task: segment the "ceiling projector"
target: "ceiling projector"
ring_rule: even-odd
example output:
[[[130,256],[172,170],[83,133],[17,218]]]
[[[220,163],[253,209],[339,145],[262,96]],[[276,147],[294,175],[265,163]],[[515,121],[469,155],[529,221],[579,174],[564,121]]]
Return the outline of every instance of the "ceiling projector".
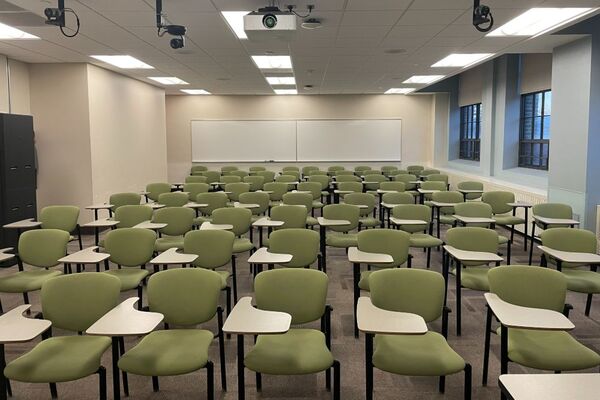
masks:
[[[244,30],[250,40],[281,39],[291,39],[296,30],[297,24],[295,15],[290,12],[284,12],[275,6],[270,6],[259,9],[244,16]]]

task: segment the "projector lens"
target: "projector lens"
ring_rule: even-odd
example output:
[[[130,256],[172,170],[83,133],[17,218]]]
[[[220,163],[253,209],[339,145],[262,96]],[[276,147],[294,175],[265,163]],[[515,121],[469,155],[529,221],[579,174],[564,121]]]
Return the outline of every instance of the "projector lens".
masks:
[[[277,18],[275,15],[271,14],[268,14],[264,16],[262,21],[265,28],[271,29],[275,27],[277,24]]]

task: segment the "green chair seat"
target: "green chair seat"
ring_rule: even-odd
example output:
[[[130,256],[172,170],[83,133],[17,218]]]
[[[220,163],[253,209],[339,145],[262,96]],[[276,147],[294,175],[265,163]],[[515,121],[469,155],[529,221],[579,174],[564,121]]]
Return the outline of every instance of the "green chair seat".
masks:
[[[144,269],[136,268],[124,268],[122,269],[112,270],[104,272],[104,273],[112,275],[116,277],[120,280],[121,284],[121,291],[131,290],[138,287],[141,281],[148,276],[150,272]]]
[[[571,269],[563,268],[562,272],[567,279],[567,286],[568,290],[581,293],[600,293],[600,273],[587,270]]]
[[[508,215],[495,215],[493,218],[496,222],[497,225],[506,225],[508,226],[513,225],[517,225],[525,223],[524,219],[516,216]]]
[[[252,250],[254,247],[253,243],[247,238],[235,238],[233,246],[233,253],[240,253]]]
[[[500,245],[505,244],[507,244],[509,241],[508,237],[500,235],[499,234],[498,239]]]
[[[489,267],[466,267],[461,270],[461,286],[465,288],[486,292],[490,290],[489,282],[487,276],[490,269]],[[454,268],[451,272],[454,275],[456,275]]]
[[[369,278],[372,273],[377,271],[379,269],[375,269],[371,271],[365,271],[361,272],[359,283],[358,285],[361,290],[370,291]]]
[[[376,227],[380,225],[381,221],[378,219],[371,216],[367,216],[369,217],[363,217],[359,218],[359,222],[361,226],[366,227]]]
[[[353,247],[357,246],[357,234],[347,234],[339,232],[328,232],[326,238],[326,245],[328,246],[344,248]]]
[[[183,236],[164,236],[157,239],[155,243],[155,251],[162,252],[174,247],[178,249],[183,249],[184,241]]]
[[[217,272],[221,278],[221,290],[225,289],[228,285],[227,281],[231,275],[232,274],[228,271],[220,271],[215,270],[215,272]]]
[[[429,248],[443,245],[443,241],[440,239],[428,234],[422,233],[414,233],[410,235],[410,247],[423,248]]]
[[[513,329],[508,329],[508,353],[509,359],[524,366],[542,370],[559,370],[564,371],[585,369],[595,367],[600,364],[600,357],[597,353],[580,343],[568,333],[564,331],[548,331]]]
[[[208,350],[214,338],[213,333],[207,330],[187,329],[172,329],[168,330],[155,331],[146,336],[133,348],[120,358],[118,365],[121,370],[131,373],[144,376],[170,376],[186,374],[203,368],[208,360]]]
[[[103,336],[65,336],[49,338],[40,342],[31,351],[11,362],[4,370],[5,376],[9,379],[23,382],[38,383],[73,381],[96,373],[100,366],[103,353],[111,346],[111,339]]]
[[[324,196],[328,196],[329,194],[329,192],[327,191],[321,191],[321,195]]]
[[[37,270],[23,271],[14,273],[0,278],[0,292],[11,293],[20,293],[34,291],[41,289],[43,283],[49,279],[62,274],[62,272],[60,271],[41,269],[35,269]]]
[[[441,215],[440,218],[440,222],[441,224],[454,225],[455,221],[456,223],[456,218],[455,218],[451,215]]]
[[[315,200],[314,202],[313,200],[313,208],[323,208],[324,206],[324,204],[320,201]]]
[[[269,201],[269,207],[274,207],[282,204],[282,202],[278,200],[274,201]]]
[[[212,222],[212,218],[208,216],[201,216],[194,219],[194,225],[200,225],[205,222]]]
[[[465,367],[465,361],[448,344],[442,335],[429,330],[425,335],[376,335],[374,341],[373,365],[379,369],[396,374],[415,376],[443,376],[452,374],[462,371]]]
[[[309,329],[292,329],[286,333],[278,335],[259,335],[255,345],[245,358],[244,363],[247,368],[256,372],[274,375],[296,375],[317,373],[326,370],[332,366],[334,359],[325,342],[325,335],[320,331]]]
[[[309,226],[314,226],[318,225],[318,222],[316,218],[311,216],[307,216],[306,223]]]

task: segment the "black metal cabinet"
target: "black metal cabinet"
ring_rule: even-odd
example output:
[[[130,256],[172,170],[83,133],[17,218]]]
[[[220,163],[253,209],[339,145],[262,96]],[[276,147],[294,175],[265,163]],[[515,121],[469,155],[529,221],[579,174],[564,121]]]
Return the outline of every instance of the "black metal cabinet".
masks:
[[[36,218],[36,173],[34,139],[33,122],[33,116],[0,113],[0,226],[9,223],[28,218]],[[16,232],[0,228],[0,248],[16,246]]]

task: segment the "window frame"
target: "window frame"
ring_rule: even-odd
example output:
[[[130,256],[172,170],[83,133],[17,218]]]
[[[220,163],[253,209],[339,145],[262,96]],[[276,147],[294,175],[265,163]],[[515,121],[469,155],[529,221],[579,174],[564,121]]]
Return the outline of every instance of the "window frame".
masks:
[[[459,159],[480,162],[481,136],[481,119],[482,103],[475,103],[460,107],[460,122],[459,145]],[[474,116],[477,120],[472,120]],[[475,108],[477,112],[473,112]]]
[[[546,112],[546,94],[550,92],[550,107],[551,107],[551,97],[552,93],[551,89],[544,90],[521,94],[519,129],[518,167],[538,170],[547,171],[549,167],[549,155],[550,137],[551,117],[552,113],[550,108],[548,115]],[[532,106],[531,117],[526,117],[525,111],[526,99],[532,97]],[[540,115],[536,115],[536,95],[541,95]],[[548,138],[544,140],[544,131],[547,119],[548,123]],[[536,121],[539,121],[539,137],[536,139]],[[539,157],[534,157],[534,148],[539,147]],[[529,132],[525,132],[527,124],[531,127]],[[525,146],[529,146],[529,155],[525,151]],[[544,147],[547,147],[546,157],[544,157]],[[533,163],[536,158],[540,161],[538,164]],[[528,133],[530,138],[526,138],[526,133]]]

